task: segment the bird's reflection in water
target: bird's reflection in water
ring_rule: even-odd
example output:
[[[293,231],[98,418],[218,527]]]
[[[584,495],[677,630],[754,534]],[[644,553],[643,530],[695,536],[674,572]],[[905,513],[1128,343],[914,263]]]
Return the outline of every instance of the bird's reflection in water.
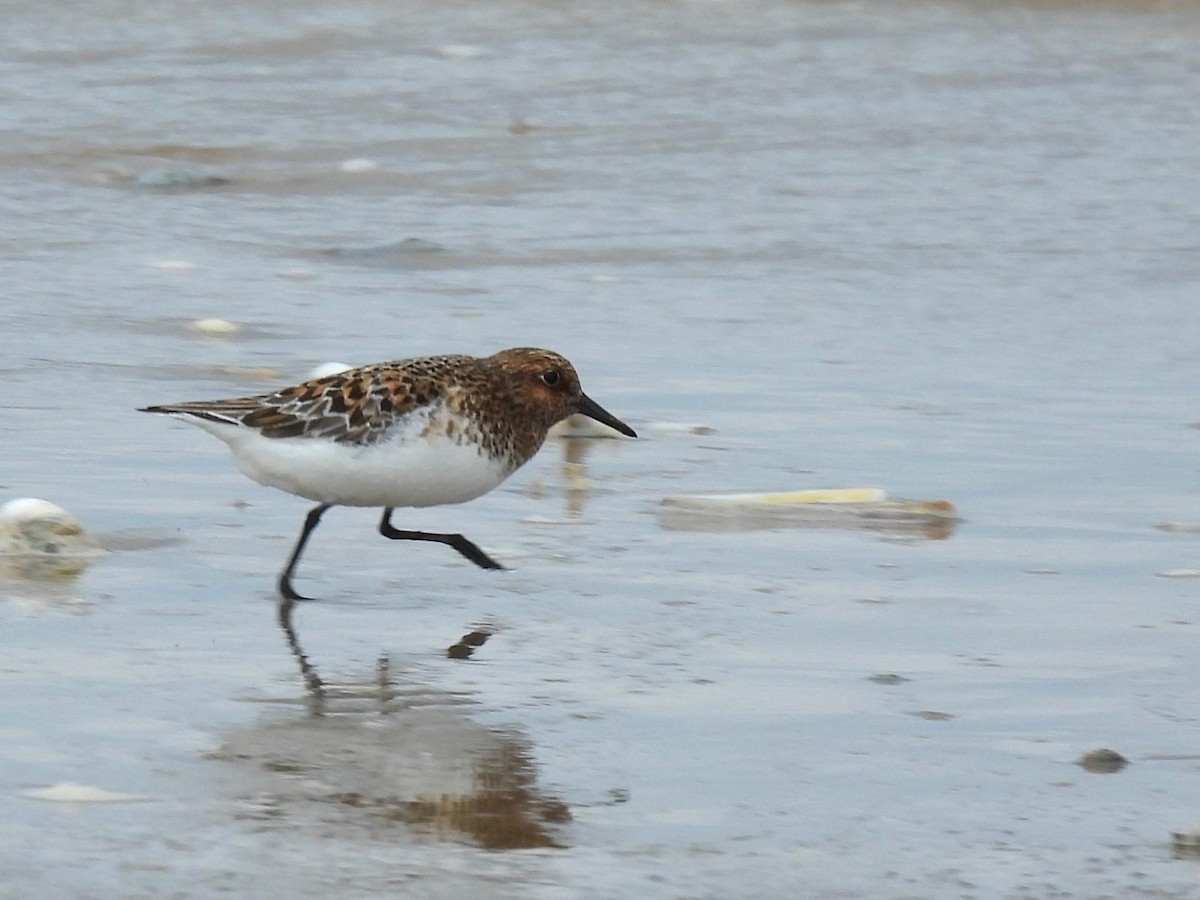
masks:
[[[325,680],[302,647],[293,616],[295,605],[286,601],[278,607],[278,621],[303,677],[305,714],[264,722],[228,736],[213,758],[236,762],[251,784],[238,788],[242,817],[271,823],[286,817],[290,826],[304,821],[323,829],[337,823],[393,840],[422,836],[472,842],[491,850],[565,846],[559,826],[571,818],[567,805],[539,790],[529,741],[517,732],[483,727],[464,714],[463,706],[472,702],[467,696],[438,691],[405,680],[383,653],[367,677]],[[397,831],[397,822],[410,827]]]
[[[584,437],[563,437],[561,441],[563,448],[562,472],[565,480],[565,488],[566,518],[571,519],[580,519],[583,515],[591,486],[587,480],[585,460],[587,453],[595,444],[595,440]]]
[[[595,448],[601,446],[618,449],[625,439],[620,433],[583,415],[575,414],[556,424],[549,432],[549,437],[563,449],[561,471],[564,484],[565,516],[569,521],[582,518],[591,488],[586,472],[586,456]]]

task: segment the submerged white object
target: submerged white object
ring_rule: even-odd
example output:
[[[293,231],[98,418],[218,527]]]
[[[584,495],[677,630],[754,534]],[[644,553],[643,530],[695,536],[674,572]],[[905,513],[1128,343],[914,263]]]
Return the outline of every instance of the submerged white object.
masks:
[[[661,526],[673,530],[696,531],[744,531],[789,528],[841,528],[916,535],[936,539],[948,537],[959,520],[954,505],[944,500],[924,501],[888,497],[884,490],[877,488],[839,488],[776,492],[667,496],[662,499],[658,516]]]
[[[886,492],[877,488],[843,488],[839,489],[815,489],[785,492],[774,492],[680,496],[664,498],[664,503],[689,508],[748,507],[812,504],[878,503],[887,500]]]
[[[151,799],[146,796],[116,792],[93,786],[67,782],[63,782],[49,787],[28,789],[21,792],[24,797],[51,802],[80,803],[142,802]]]
[[[89,558],[99,555],[102,551],[76,518],[62,507],[45,500],[27,497],[11,500],[0,507],[0,556],[17,557]]]
[[[0,506],[0,576],[30,582],[58,582],[73,578],[104,553],[74,516],[61,507],[39,498],[18,498]]]

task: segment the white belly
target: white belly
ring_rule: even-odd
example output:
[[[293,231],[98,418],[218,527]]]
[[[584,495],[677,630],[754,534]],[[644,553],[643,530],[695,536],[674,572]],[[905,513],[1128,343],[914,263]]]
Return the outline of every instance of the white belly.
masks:
[[[469,442],[459,443],[441,436],[418,436],[414,434],[364,447],[310,438],[266,438],[250,428],[199,421],[195,422],[229,444],[240,470],[255,481],[314,501],[338,505],[378,507],[420,507],[467,502],[488,492],[505,480],[516,468],[504,460],[493,459]]]

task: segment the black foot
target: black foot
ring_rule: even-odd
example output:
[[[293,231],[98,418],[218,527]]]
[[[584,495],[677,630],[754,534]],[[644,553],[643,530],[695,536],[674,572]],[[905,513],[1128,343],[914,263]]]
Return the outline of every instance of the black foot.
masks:
[[[450,546],[466,558],[481,568],[492,570],[502,570],[506,568],[494,560],[475,544],[460,534],[448,534],[396,529],[390,522],[392,508],[385,508],[379,527],[380,534],[392,540],[410,540],[441,543]]]
[[[466,558],[482,568],[492,570],[502,570],[506,568],[486,554],[483,550],[460,534],[445,535],[449,539],[447,543]]]
[[[281,576],[278,582],[278,590],[283,599],[283,603],[290,604],[296,602],[315,602],[317,598],[307,597],[296,592],[292,586],[289,578]]]

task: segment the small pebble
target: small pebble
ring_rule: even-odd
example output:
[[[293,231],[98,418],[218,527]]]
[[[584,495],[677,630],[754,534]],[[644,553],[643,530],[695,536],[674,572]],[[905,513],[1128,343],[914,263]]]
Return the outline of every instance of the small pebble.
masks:
[[[1161,571],[1154,573],[1156,577],[1175,579],[1189,579],[1200,578],[1200,569],[1186,568],[1180,568]]]
[[[943,712],[930,710],[921,710],[910,713],[910,715],[930,721],[947,721],[955,719],[955,715]]]
[[[344,363],[331,361],[319,364],[311,370],[308,377],[310,380],[322,378],[337,374],[348,370],[354,367]]]
[[[379,168],[378,163],[372,160],[364,158],[354,158],[343,161],[340,166],[341,171],[348,173],[363,173],[377,170]]]
[[[476,58],[484,55],[484,50],[480,47],[472,45],[462,44],[454,44],[441,47],[438,52],[443,58],[460,60]]]
[[[316,273],[311,269],[297,267],[284,270],[278,273],[278,277],[295,281],[311,281],[316,277]]]
[[[709,435],[715,433],[715,429],[709,426],[698,423],[674,422],[652,422],[645,425],[646,430],[662,433],[681,433],[699,435]]]
[[[160,191],[173,191],[194,190],[224,186],[230,183],[230,178],[208,172],[186,168],[165,167],[146,170],[134,178],[133,184],[139,188]]]
[[[1169,532],[1200,533],[1200,523],[1196,522],[1173,522],[1169,521],[1159,523],[1154,527],[1158,530]]]
[[[240,330],[240,326],[230,321],[217,318],[209,318],[192,321],[188,326],[189,330],[211,335],[224,335],[236,333]]]
[[[878,684],[890,686],[898,685],[910,681],[910,679],[900,675],[892,673],[877,673],[868,677],[868,680]]]
[[[1127,766],[1129,761],[1119,753],[1106,748],[1101,748],[1084,754],[1076,763],[1089,772],[1101,774],[1110,774],[1118,772]]]

